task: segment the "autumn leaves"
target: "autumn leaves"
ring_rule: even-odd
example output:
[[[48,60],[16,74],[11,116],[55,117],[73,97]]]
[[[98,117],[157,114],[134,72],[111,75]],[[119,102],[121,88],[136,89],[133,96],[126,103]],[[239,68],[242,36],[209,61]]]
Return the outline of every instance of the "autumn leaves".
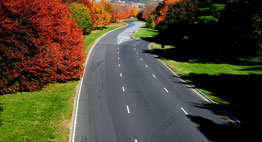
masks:
[[[88,33],[93,29],[97,28],[98,27],[103,27],[109,24],[110,23],[116,22],[116,20],[118,20],[134,16],[136,16],[139,10],[137,6],[138,5],[134,5],[126,3],[122,3],[116,2],[113,4],[107,1],[103,0],[100,2],[93,1],[87,0],[81,0],[76,2],[72,2],[70,5],[70,11],[73,19],[79,24],[80,28],[84,30],[87,34]],[[91,27],[90,24],[90,20],[91,22]],[[86,24],[86,26],[83,25]]]
[[[43,88],[46,84],[54,82],[64,82],[73,80],[77,80],[81,77],[83,72],[84,52],[83,32],[86,34],[90,33],[93,28],[103,27],[119,19],[134,16],[138,11],[137,7],[128,4],[116,3],[112,4],[103,0],[98,3],[94,1],[85,0],[77,1],[77,3],[73,3],[68,7],[69,4],[64,3],[60,0],[9,0],[0,2],[0,94],[14,93],[20,91],[33,91]]]

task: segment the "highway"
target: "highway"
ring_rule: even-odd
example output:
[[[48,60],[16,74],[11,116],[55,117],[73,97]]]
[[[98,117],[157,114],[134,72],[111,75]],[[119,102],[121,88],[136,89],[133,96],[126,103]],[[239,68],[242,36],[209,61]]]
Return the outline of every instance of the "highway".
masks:
[[[244,130],[233,123],[221,113],[193,91],[191,87],[186,85],[153,55],[152,55],[148,49],[149,42],[142,39],[131,40],[130,37],[143,24],[129,20],[128,26],[121,28],[109,33],[99,40],[92,50],[88,61],[79,96],[79,101],[77,102],[75,123],[72,140],[74,142],[208,142],[247,141],[252,141],[250,136]]]

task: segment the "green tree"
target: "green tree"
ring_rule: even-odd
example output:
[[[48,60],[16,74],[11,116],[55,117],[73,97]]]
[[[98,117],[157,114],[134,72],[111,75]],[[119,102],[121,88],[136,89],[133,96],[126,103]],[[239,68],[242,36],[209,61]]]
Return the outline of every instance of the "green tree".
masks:
[[[176,3],[170,6],[168,9],[166,18],[162,22],[161,21],[157,27],[160,33],[160,36],[165,36],[172,35],[173,40],[167,38],[163,38],[163,39],[167,39],[171,41],[173,41],[177,43],[184,40],[188,38],[190,33],[193,32],[189,29],[191,29],[193,24],[195,20],[196,4],[189,0],[183,0],[183,1]]]
[[[84,32],[86,34],[90,33],[93,26],[92,21],[89,10],[84,4],[72,3],[71,5],[70,3],[69,11],[71,12],[71,16],[76,22],[79,26]]]
[[[146,27],[151,28],[155,28],[155,21],[156,15],[152,14],[153,15],[150,15],[146,21]]]

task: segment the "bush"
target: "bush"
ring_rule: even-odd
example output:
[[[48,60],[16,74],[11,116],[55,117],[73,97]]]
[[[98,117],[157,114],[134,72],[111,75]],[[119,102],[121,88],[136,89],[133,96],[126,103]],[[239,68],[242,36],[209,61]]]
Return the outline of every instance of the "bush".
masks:
[[[72,3],[71,5],[70,3],[69,11],[71,12],[71,16],[76,22],[79,26],[85,33],[86,34],[90,33],[93,26],[92,23],[92,21],[89,10],[84,4]]]
[[[13,93],[19,91],[31,91],[40,89],[50,82],[58,81],[59,82],[64,82],[68,80],[74,80],[79,79],[82,74],[83,68],[83,45],[82,32],[74,21],[69,18],[70,13],[68,11],[68,7],[61,3],[61,0],[9,0],[0,2],[0,94]]]
[[[155,21],[156,15],[150,15],[146,21],[146,27],[151,28],[155,28],[155,24],[156,26]]]

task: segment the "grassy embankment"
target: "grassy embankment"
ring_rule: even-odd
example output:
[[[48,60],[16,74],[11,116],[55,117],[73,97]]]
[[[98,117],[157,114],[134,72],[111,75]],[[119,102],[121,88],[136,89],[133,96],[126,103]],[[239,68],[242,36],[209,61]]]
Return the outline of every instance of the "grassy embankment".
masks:
[[[30,92],[23,92],[19,93],[0,96],[0,141],[3,142],[26,141],[44,142],[51,141],[63,142],[67,142],[69,138],[70,126],[71,118],[72,116],[74,99],[79,81],[73,81],[65,83],[56,83],[47,85],[44,89],[38,91]],[[115,23],[108,26],[102,30],[97,30],[88,35],[85,41],[85,53],[89,53],[88,52],[94,43],[96,39],[107,32],[117,28],[126,25],[123,23]]]
[[[156,38],[145,38],[145,40],[155,42],[150,45],[151,53],[157,55],[161,60],[175,71],[184,79],[190,82],[214,101],[219,104],[228,111],[239,119],[252,125],[253,126],[257,126],[256,121],[260,121],[256,117],[252,117],[252,111],[258,110],[260,104],[259,100],[261,92],[260,86],[262,79],[262,62],[261,58],[256,57],[244,56],[233,56],[225,59],[223,55],[220,56],[204,58],[194,54],[189,51],[182,50],[182,51],[171,45],[167,45],[162,49],[160,44],[158,44]],[[151,37],[157,35],[157,31],[147,28],[143,28],[137,32],[135,36],[136,38]],[[203,106],[199,105],[198,107],[208,108],[207,106]],[[208,56],[208,52],[204,54]]]

